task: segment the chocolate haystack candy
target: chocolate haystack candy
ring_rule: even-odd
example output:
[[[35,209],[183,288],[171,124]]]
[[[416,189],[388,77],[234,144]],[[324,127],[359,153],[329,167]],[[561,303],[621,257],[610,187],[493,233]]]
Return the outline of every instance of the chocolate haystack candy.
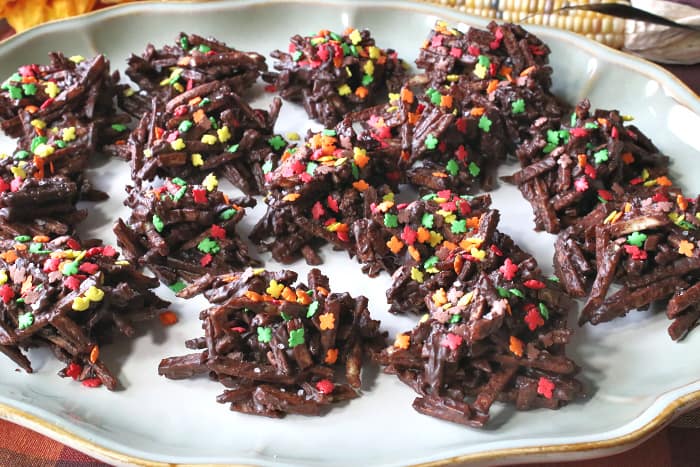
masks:
[[[669,161],[637,127],[625,124],[625,118],[617,111],[597,110],[591,113],[589,101],[585,100],[578,105],[569,122],[562,123],[546,118],[537,119],[532,126],[530,140],[520,144],[516,152],[523,168],[509,177],[503,177],[507,181],[517,185],[526,200],[531,203],[535,216],[535,229],[557,234],[561,228],[571,225],[590,212],[600,203],[612,200],[615,186],[637,185],[648,180],[657,180],[659,184],[671,184],[667,177]]]
[[[187,347],[200,352],[182,356],[163,359],[159,366],[159,374],[171,379],[184,379],[200,374],[206,374],[228,388],[216,399],[221,403],[230,403],[231,410],[277,418],[289,413],[317,416],[329,404],[358,397],[361,384],[360,376],[364,357],[380,350],[384,344],[385,336],[379,332],[379,322],[370,318],[366,297],[353,298],[347,293],[330,293],[328,278],[314,268],[308,275],[308,285],[294,284],[298,275],[291,271],[270,272],[249,269],[242,273],[216,277],[206,276],[181,293],[186,297],[206,288],[205,296],[216,305],[200,313],[205,336],[187,341]]]
[[[352,225],[369,215],[369,206],[383,195],[390,193],[389,183],[395,187],[400,175],[393,167],[392,156],[380,151],[368,151],[356,146],[342,147],[335,130],[325,130],[320,133],[310,134],[305,143],[299,147],[287,149],[276,165],[272,163],[264,165],[268,210],[252,231],[250,238],[264,251],[271,251],[274,259],[286,263],[293,261],[302,255],[309,264],[320,264],[321,260],[314,250],[327,241],[339,248],[355,253],[356,236],[366,235],[362,228],[356,231]]]
[[[113,391],[119,384],[102,359],[103,346],[118,334],[131,337],[135,334],[139,323],[154,318],[160,309],[168,305],[150,290],[158,286],[158,281],[141,274],[130,263],[118,260],[118,253],[111,247],[92,243],[83,245],[66,235],[50,240],[48,236],[20,235],[13,239],[0,240],[0,350],[28,373],[33,370],[24,350],[33,347],[48,347],[56,357],[67,365],[60,375],[71,377],[90,387],[104,386]]]
[[[166,45],[158,50],[150,43],[141,56],[133,55],[128,59],[128,66],[125,72],[141,89],[137,95],[132,88],[126,88],[120,95],[120,105],[135,117],[139,117],[150,110],[151,100],[155,98],[160,103],[164,103],[200,85],[217,81],[227,86],[237,94],[241,94],[252,86],[262,72],[268,70],[263,56],[254,52],[243,52],[230,47],[224,43],[211,38],[207,39],[194,34],[180,33],[174,45]]]
[[[390,102],[385,106],[378,106],[348,115],[338,127],[339,134],[357,140],[360,146],[369,148],[378,147],[396,156],[400,167],[404,169],[406,181],[422,189],[434,191],[448,189],[466,193],[494,189],[496,169],[516,147],[518,143],[529,135],[529,127],[537,119],[544,115],[553,120],[559,119],[565,107],[553,96],[545,92],[526,75],[512,82],[507,79],[474,81],[460,80],[448,87],[430,88],[423,94],[416,94],[407,87],[402,88],[398,94],[390,94]]]
[[[449,286],[462,272],[472,274],[474,268],[493,264],[486,258],[496,254],[499,250],[490,251],[489,240],[497,234],[498,212],[489,209],[491,199],[489,195],[474,197],[456,194],[447,189],[436,193],[429,193],[416,201],[394,205],[386,209],[380,204],[373,213],[373,222],[383,227],[380,237],[373,244],[375,258],[390,252],[395,259],[393,263],[400,266],[392,274],[392,286],[386,291],[387,301],[391,304],[390,313],[413,313],[420,314],[425,312],[424,298],[438,288]],[[462,255],[453,255],[456,250],[463,250],[467,256],[467,262]]]
[[[97,133],[92,145],[100,147],[119,139],[119,135],[112,129],[112,125],[122,126],[130,120],[126,114],[117,115],[114,103],[119,76],[118,72],[110,73],[110,64],[102,54],[88,60],[78,55],[68,58],[57,52],[49,53],[50,65],[24,65],[0,86],[0,127],[9,136],[18,138],[23,136],[31,138],[34,134],[33,128],[26,132],[26,122],[31,119],[21,116],[22,111],[30,115],[32,120],[49,125],[53,124],[67,114],[72,113],[77,119],[95,126]]]
[[[406,77],[404,65],[394,50],[378,48],[369,31],[350,28],[340,35],[324,29],[314,36],[295,35],[291,38],[288,52],[277,50],[270,55],[278,61],[273,66],[279,72],[263,74],[263,78],[274,85],[284,99],[302,103],[309,117],[331,127],[341,120],[346,113],[376,104],[379,94],[383,98],[385,92],[398,90]]]
[[[22,109],[19,114],[22,118],[26,136],[20,139],[14,152],[0,157],[0,217],[3,221],[0,228],[6,235],[12,237],[21,233],[62,235],[73,232],[75,225],[85,217],[88,212],[75,208],[78,199],[95,201],[104,200],[108,195],[94,189],[83,174],[95,150],[96,132],[94,123],[84,124],[71,113],[49,126],[42,120],[34,119]]]
[[[179,177],[194,183],[212,171],[229,181],[247,194],[261,194],[264,186],[262,165],[269,160],[277,158],[276,153],[286,146],[286,142],[278,135],[274,135],[273,129],[281,104],[279,98],[275,99],[269,112],[252,108],[222,82],[215,81],[204,84],[180,94],[161,106],[155,103],[150,112],[143,117],[131,136],[127,145],[123,146],[121,156],[131,161],[132,179],[138,182],[152,180],[156,177]]]
[[[666,315],[673,321],[667,330],[673,340],[681,340],[700,321],[700,239],[698,232],[700,221],[697,200],[686,198],[677,188],[658,187],[644,188],[621,194],[617,200],[599,206],[576,224],[560,233],[555,246],[554,264],[556,273],[566,290],[574,296],[585,296],[590,286],[590,291],[579,322],[597,324],[623,316],[633,309],[645,309],[658,303],[666,303]],[[622,288],[613,292],[610,287],[614,283],[620,284]]]
[[[497,401],[513,403],[518,410],[546,407],[556,409],[582,396],[582,384],[574,378],[579,368],[565,353],[565,346],[569,341],[572,331],[566,327],[566,318],[573,302],[553,284],[543,279],[534,258],[517,247],[510,238],[494,229],[499,219],[495,210],[481,216],[488,233],[480,228],[479,235],[469,240],[474,246],[467,250],[457,246],[435,264],[435,270],[448,272],[444,281],[434,282],[432,289],[424,298],[428,313],[412,331],[398,334],[393,345],[385,349],[378,358],[387,373],[394,374],[421,395],[412,404],[418,412],[449,421],[480,428],[488,421],[491,404]]]
[[[424,70],[425,76],[424,81],[435,87],[453,82],[462,77],[472,80],[492,79],[498,75],[519,76],[524,72],[534,78],[543,89],[548,90],[551,85],[552,68],[547,65],[550,50],[541,40],[518,25],[507,23],[499,24],[492,22],[487,25],[487,31],[472,27],[465,33],[450,27],[443,21],[438,21],[421,48],[416,64],[418,68]]]
[[[124,203],[132,211],[127,224],[120,218],[113,229],[119,246],[123,248],[127,259],[142,266],[147,266],[163,282],[170,286],[181,278],[189,282],[205,274],[222,274],[245,268],[255,262],[249,257],[247,247],[236,233],[236,226],[244,215],[244,208],[230,201],[224,193],[216,189],[217,183],[215,176],[210,174],[201,185],[190,185],[181,179],[166,179],[163,185],[157,188],[143,188],[127,187],[128,196]]]

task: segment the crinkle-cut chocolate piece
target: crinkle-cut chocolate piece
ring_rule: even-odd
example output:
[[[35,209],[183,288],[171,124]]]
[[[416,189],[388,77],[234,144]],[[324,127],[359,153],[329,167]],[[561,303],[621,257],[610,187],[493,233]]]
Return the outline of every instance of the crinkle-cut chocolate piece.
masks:
[[[3,187],[7,186],[6,190],[0,193],[0,238],[4,238],[8,232],[25,232],[33,234],[48,233],[55,235],[73,234],[76,225],[87,217],[87,209],[77,209],[76,204],[80,196],[81,187],[72,180],[64,176],[59,175],[39,179],[33,178],[15,179],[9,184],[3,180]],[[93,191],[88,185],[85,190]]]
[[[159,49],[150,43],[140,57],[132,53],[125,72],[139,88],[138,94],[130,87],[123,88],[119,96],[120,106],[135,117],[139,117],[150,110],[151,102],[154,98],[160,103],[164,103],[200,85],[217,81],[233,90],[236,94],[241,94],[253,85],[262,72],[268,71],[264,56],[257,53],[240,51],[212,38],[206,38],[193,34],[180,33],[174,45],[166,45]]]
[[[387,195],[396,187],[401,175],[396,170],[396,157],[381,150],[373,151],[354,146],[343,147],[335,130],[325,130],[320,133],[310,133],[305,144],[295,148],[287,149],[276,165],[272,163],[264,167],[266,183],[268,211],[252,231],[250,238],[263,250],[271,251],[275,259],[282,262],[292,262],[302,254],[310,264],[319,264],[320,259],[314,250],[322,243],[329,242],[353,255],[355,251],[356,235],[353,224],[369,215],[369,204],[379,197]],[[361,228],[357,234],[365,235]]]
[[[192,182],[197,182],[205,175],[213,171],[219,176],[225,178],[247,194],[259,194],[263,192],[264,184],[262,165],[277,158],[287,143],[279,136],[272,132],[282,102],[276,97],[268,111],[253,109],[226,85],[214,80],[180,94],[161,106],[154,101],[151,111],[143,117],[131,135],[127,145],[122,147],[122,157],[130,160],[133,180],[137,183],[153,180],[156,176],[165,177],[179,177]]]
[[[216,399],[221,403],[229,403],[231,410],[252,414],[278,418],[288,414],[319,415],[325,407],[337,402],[358,397],[364,357],[378,352],[384,346],[386,335],[379,330],[380,322],[370,317],[365,296],[354,298],[346,293],[331,293],[328,278],[313,268],[308,275],[308,284],[294,284],[298,275],[292,271],[273,272],[249,269],[244,272],[220,276],[205,276],[180,294],[186,296],[207,288],[205,295],[215,306],[201,312],[205,337],[188,341],[188,347],[196,349],[199,353],[163,359],[159,366],[159,374],[171,379],[181,379],[208,373],[213,380],[222,383],[227,389]]]
[[[516,77],[525,72],[533,77],[540,87],[546,90],[550,89],[552,69],[547,65],[550,48],[534,35],[528,32],[520,26],[509,23],[498,24],[494,22],[489,23],[486,30],[472,27],[465,33],[449,26],[443,21],[437,21],[421,48],[416,64],[419,69],[424,70],[426,82],[435,87],[453,82],[462,77],[472,80],[492,79],[499,76],[509,76]]]
[[[21,110],[31,115],[31,119],[51,125],[55,121],[59,121],[66,113],[72,113],[81,121],[95,126],[97,134],[93,144],[99,147],[120,139],[119,132],[115,132],[111,125],[124,126],[129,120],[129,116],[117,113],[114,101],[119,76],[118,72],[110,73],[110,62],[101,54],[89,59],[78,56],[68,58],[57,52],[51,52],[49,65],[30,64],[22,66],[0,86],[0,127],[10,137],[30,137],[34,132],[27,132]]]
[[[463,250],[452,250],[453,261],[447,261],[450,268],[457,265],[456,259],[461,258],[458,277],[453,276],[423,296],[429,313],[413,330],[398,334],[393,345],[385,349],[377,358],[385,367],[385,372],[396,375],[420,395],[412,406],[423,414],[474,427],[482,427],[488,422],[490,406],[497,401],[512,403],[519,411],[542,407],[557,409],[583,396],[582,384],[574,378],[579,368],[564,352],[572,332],[565,324],[573,302],[553,283],[542,278],[534,258],[523,252],[505,236],[495,231],[482,247],[495,238],[481,264],[467,257],[474,255]]]
[[[191,281],[205,274],[223,274],[242,269],[256,262],[249,257],[247,246],[236,233],[236,226],[245,214],[244,208],[230,201],[226,195],[216,188],[216,178],[210,174],[201,185],[190,185],[181,179],[166,179],[163,185],[156,188],[127,187],[128,196],[124,203],[132,211],[127,223],[119,218],[114,228],[118,245],[123,249],[128,260],[148,268],[165,284],[172,285],[180,279]]]
[[[657,186],[632,191],[607,204],[605,208],[597,208],[579,224],[570,227],[560,233],[554,258],[555,271],[565,289],[573,295],[588,296],[579,320],[580,324],[606,322],[625,315],[630,311],[666,303],[666,315],[673,321],[668,330],[673,340],[680,340],[699,323],[697,310],[700,305],[700,233],[700,211],[697,205],[697,198],[686,198],[679,189]],[[614,292],[610,289],[614,283],[622,287]],[[568,254],[562,253],[563,246]]]
[[[67,366],[58,374],[71,377],[90,387],[104,386],[111,390],[116,389],[119,383],[101,357],[110,350],[106,345],[119,335],[132,338],[141,322],[155,318],[159,310],[169,305],[150,290],[158,286],[158,280],[143,275],[129,262],[119,260],[114,248],[94,242],[80,243],[73,238],[62,236],[52,239],[46,235],[20,235],[12,239],[0,240],[0,350],[28,373],[33,371],[25,350],[32,347],[46,347]]]
[[[590,112],[590,103],[586,99],[578,105],[569,122],[559,122],[544,118],[538,119],[531,127],[531,139],[519,145],[516,153],[523,169],[503,179],[518,186],[523,196],[533,206],[535,229],[555,233],[574,223],[593,210],[600,203],[610,201],[617,186],[624,188],[645,184],[671,185],[667,177],[669,161],[637,127],[623,123],[627,120],[618,111],[598,110]]]
[[[265,73],[262,78],[274,85],[284,99],[302,103],[309,117],[330,128],[340,121],[346,113],[373,105],[389,91],[396,91],[406,78],[406,69],[394,50],[378,48],[368,30],[359,30],[350,28],[340,35],[324,29],[314,36],[295,35],[291,38],[288,52],[277,50],[270,55],[277,60],[273,66],[279,73]]]

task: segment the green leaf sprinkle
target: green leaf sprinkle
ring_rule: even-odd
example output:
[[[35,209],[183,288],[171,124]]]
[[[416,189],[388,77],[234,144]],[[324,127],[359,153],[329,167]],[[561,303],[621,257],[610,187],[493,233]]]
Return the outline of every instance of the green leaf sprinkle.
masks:
[[[197,247],[199,251],[204,253],[215,254],[219,252],[221,248],[218,242],[207,237],[200,241]]]
[[[384,224],[385,226],[390,228],[394,228],[398,227],[398,216],[394,214],[386,213],[384,216]]]
[[[184,289],[187,285],[184,281],[180,280],[178,280],[178,281],[168,286],[174,293],[178,293]]]
[[[479,120],[478,127],[484,131],[484,132],[489,133],[492,125],[492,121],[485,115],[482,115]]]
[[[454,176],[458,175],[459,171],[459,167],[458,163],[454,159],[450,159],[447,164],[446,166],[446,170],[450,175]]]
[[[258,327],[257,330],[257,338],[259,342],[264,343],[268,343],[271,341],[272,335],[272,331],[270,327]]]
[[[518,99],[511,104],[511,108],[513,116],[514,115],[516,115],[524,113],[526,108],[525,101],[521,98],[522,99]]]
[[[164,223],[162,219],[156,214],[154,214],[152,218],[152,223],[155,229],[159,233],[163,231],[164,227]]]
[[[289,334],[288,344],[290,348],[294,348],[298,345],[304,344],[305,340],[304,337],[304,327],[299,329],[291,330]]]
[[[644,243],[647,239],[647,235],[641,232],[636,232],[636,231],[631,233],[631,234],[627,236],[627,243],[634,246],[641,247],[642,247]]]
[[[429,134],[425,140],[425,144],[426,148],[430,150],[434,150],[438,145],[439,141],[433,134]]]
[[[312,318],[316,313],[319,307],[319,303],[318,301],[314,301],[309,305],[308,310],[306,316],[308,318]]]
[[[28,328],[33,325],[34,321],[34,316],[31,312],[27,312],[27,313],[20,314],[18,317],[18,326],[20,330],[23,330]]]

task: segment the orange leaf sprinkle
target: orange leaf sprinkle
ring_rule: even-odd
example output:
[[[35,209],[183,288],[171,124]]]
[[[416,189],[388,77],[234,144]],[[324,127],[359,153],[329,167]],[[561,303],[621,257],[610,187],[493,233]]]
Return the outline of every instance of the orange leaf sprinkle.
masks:
[[[445,248],[449,251],[452,251],[456,249],[458,245],[452,242],[445,240],[440,247]]]
[[[631,152],[626,152],[621,155],[623,163],[627,165],[631,164],[636,160]]]
[[[453,100],[452,96],[448,95],[442,95],[441,98],[440,102],[440,106],[447,108],[451,108],[453,104]]]
[[[46,243],[50,241],[50,239],[48,236],[42,235],[37,235],[32,238],[33,242],[38,243]]]
[[[96,363],[99,357],[100,353],[99,347],[96,345],[94,346],[93,346],[89,356],[89,360],[92,364]]]
[[[363,180],[358,180],[352,184],[353,187],[359,191],[362,192],[366,191],[369,187],[369,185]]]
[[[447,178],[447,174],[443,172],[434,172],[433,171],[432,176],[439,178]]]
[[[497,89],[498,85],[498,80],[491,80],[487,88],[487,93],[489,94],[493,92]]]
[[[673,184],[671,180],[666,176],[661,176],[656,178],[656,183],[661,186],[672,186]]]
[[[509,350],[514,354],[519,357],[523,357],[523,343],[521,340],[514,336],[510,336],[510,343]]]
[[[584,167],[587,163],[587,158],[586,154],[578,154],[577,158],[579,167]]]
[[[312,301],[311,297],[304,291],[300,289],[297,289],[296,292],[297,302],[306,305],[310,304]]]
[[[474,237],[470,237],[462,240],[459,245],[463,250],[469,251],[473,248],[479,248],[483,243],[483,239]]]
[[[682,194],[678,194],[676,198],[676,202],[679,208],[683,211],[687,210],[688,205],[686,200],[683,196]]]
[[[168,326],[176,324],[179,320],[177,314],[174,312],[169,310],[160,313],[158,317],[160,322],[164,326]]]
[[[420,261],[421,257],[420,252],[412,245],[408,247],[408,252],[411,257],[416,261]]]
[[[458,255],[455,256],[453,263],[453,268],[456,274],[460,274],[463,267],[463,261],[462,256],[458,254]]]
[[[320,330],[331,330],[335,328],[335,317],[333,313],[327,312],[319,316],[320,326]]]
[[[26,244],[18,243],[17,243],[13,245],[13,248],[18,251],[26,251],[28,247],[27,246]]]
[[[361,99],[362,99],[366,98],[369,92],[367,88],[363,86],[359,86],[355,91],[355,95]]]
[[[32,114],[36,113],[39,109],[37,106],[33,105],[29,105],[24,108],[24,109],[27,113]]]
[[[407,103],[409,104],[413,103],[414,99],[414,95],[410,89],[406,87],[403,87],[400,92],[400,97],[402,101]]]
[[[292,202],[296,201],[301,195],[298,193],[289,193],[282,198],[283,201]]]
[[[9,264],[13,264],[17,259],[18,258],[17,254],[15,250],[8,250],[0,254],[0,258],[2,258],[5,262]]]
[[[263,299],[262,295],[254,291],[250,290],[249,290],[245,292],[245,296],[249,299],[254,302],[258,302],[263,301]]]
[[[417,238],[418,242],[423,243],[427,242],[430,238],[430,232],[425,228],[421,226],[421,227],[418,228],[417,233]]]
[[[317,286],[316,289],[316,290],[319,294],[323,296],[327,296],[329,295],[329,291],[325,288],[321,286]]]
[[[240,275],[238,274],[227,274],[229,275],[219,276],[219,277],[223,282],[227,282],[227,283],[235,281],[239,279]]]
[[[679,243],[678,252],[680,254],[684,255],[688,257],[692,257],[693,256],[694,244],[684,239]]]
[[[486,108],[480,107],[475,107],[471,109],[470,114],[475,117],[484,115],[485,109]]]
[[[406,334],[398,334],[396,337],[394,344],[394,347],[399,349],[406,350],[410,347],[410,335]]]
[[[191,106],[195,106],[201,102],[202,100],[202,98],[198,96],[188,101],[188,105]],[[198,110],[195,114],[200,111]],[[203,110],[202,113],[204,113]]]
[[[30,275],[28,275],[26,279],[23,282],[21,286],[20,293],[23,295],[29,290],[32,288],[32,278],[34,278]]]
[[[480,220],[480,217],[476,216],[468,218],[466,223],[468,228],[477,229],[478,229]]]
[[[447,297],[444,288],[440,288],[440,289],[433,293],[432,298],[431,296],[433,303],[437,306],[441,306],[447,303]]]
[[[200,109],[193,113],[193,119],[195,123],[198,123],[203,120],[206,119],[206,113],[201,109]]]
[[[291,302],[295,302],[297,297],[295,291],[288,287],[285,287],[283,291],[282,292],[282,298],[287,301]]]
[[[608,126],[609,123],[607,119],[600,117],[598,119],[597,117],[597,122],[602,126]]]
[[[366,154],[366,150],[359,148],[353,148],[353,159],[355,163],[359,168],[363,168],[366,166],[370,159]]]
[[[391,238],[386,244],[387,246],[393,254],[397,254],[402,250],[404,246],[403,242],[401,242],[395,235],[391,237]]]
[[[534,65],[527,68],[520,73],[520,76],[526,76],[533,72],[536,68]]]
[[[336,348],[332,348],[327,350],[326,355],[324,362],[327,364],[333,364],[337,361],[338,355],[338,349]]]
[[[33,161],[34,159],[35,166],[37,167],[37,171],[35,172],[34,177],[37,179],[43,179],[45,175],[44,166],[44,159],[38,156],[34,156]]]

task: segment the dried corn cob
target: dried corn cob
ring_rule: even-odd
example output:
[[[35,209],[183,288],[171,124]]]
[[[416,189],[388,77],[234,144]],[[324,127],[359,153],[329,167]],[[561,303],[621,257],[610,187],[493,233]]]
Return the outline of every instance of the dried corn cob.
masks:
[[[450,7],[466,13],[515,23],[545,25],[575,32],[615,48],[622,48],[625,43],[625,20],[588,11],[581,11],[571,10],[559,11],[562,7],[580,4],[605,3],[624,3],[618,0],[583,0],[579,1],[555,0],[423,0],[427,2]]]

